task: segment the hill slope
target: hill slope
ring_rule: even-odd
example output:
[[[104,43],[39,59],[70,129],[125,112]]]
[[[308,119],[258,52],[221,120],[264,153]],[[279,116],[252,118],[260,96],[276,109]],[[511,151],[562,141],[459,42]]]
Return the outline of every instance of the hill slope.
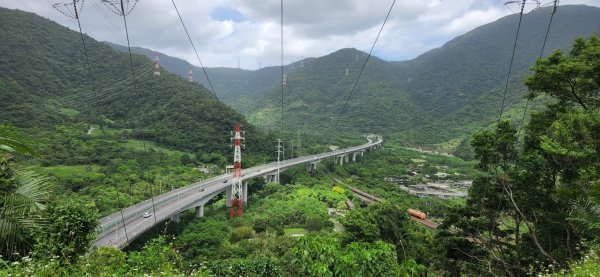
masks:
[[[469,137],[471,133],[494,122],[498,118],[519,15],[514,14],[477,28],[450,41],[441,47],[430,51],[410,61],[391,62],[372,57],[359,81],[342,118],[338,118],[366,56],[363,52],[353,49],[343,49],[319,58],[307,60],[301,68],[297,63],[286,66],[284,70],[288,76],[284,97],[284,116],[286,128],[291,131],[310,132],[314,134],[329,134],[333,125],[337,124],[336,130],[343,134],[377,132],[395,136],[410,144],[433,144],[451,141],[455,144],[461,139]],[[266,128],[275,128],[279,125],[281,97],[279,67],[270,67],[254,71],[226,68],[207,68],[208,73],[219,96],[224,102],[247,115],[251,122]],[[512,70],[506,102],[506,109],[509,115],[517,116],[523,107],[525,90],[520,81],[529,73],[528,68],[539,55],[550,15],[550,8],[542,8],[524,16]],[[574,38],[600,33],[600,8],[580,6],[561,6],[555,16],[545,50],[545,55],[556,49],[569,47]],[[161,55],[162,67],[181,76],[187,76],[188,65],[185,61]],[[134,50],[154,58],[154,51],[139,48]],[[200,82],[207,83],[199,68],[194,68],[195,76],[202,75]],[[122,46],[112,45],[117,49],[125,50]]]
[[[494,121],[498,116],[517,25],[518,15],[514,14],[500,19],[495,22],[481,26],[450,41],[441,47],[428,52],[405,64],[396,64],[397,75],[405,80],[403,87],[414,101],[425,113],[426,121],[421,124],[428,134],[443,132],[447,134],[440,139],[449,138],[451,134],[464,132],[485,126]],[[507,106],[511,107],[521,102],[525,90],[521,83],[524,78],[529,72],[529,68],[539,56],[550,15],[550,8],[545,8],[533,12],[524,16],[515,54],[507,98]],[[584,6],[561,6],[554,17],[544,53],[546,55],[559,48],[565,49],[571,45],[574,38],[590,35],[600,30],[600,8]]]
[[[469,136],[472,132],[493,122],[498,116],[518,19],[518,15],[510,15],[453,39],[440,48],[432,50],[410,61],[400,62],[386,62],[376,58],[370,60],[349,103],[348,110],[339,121],[338,131],[346,132],[379,132],[399,135],[403,140],[413,143],[438,143],[457,138]],[[310,129],[324,131],[323,126],[337,122],[332,119],[340,112],[359,69],[355,56],[364,54],[352,49],[344,49],[327,56],[319,58],[303,69],[290,74],[288,78],[288,88],[284,98],[284,114],[287,122],[293,125],[304,122]],[[508,109],[517,107],[523,101],[524,89],[520,82],[528,72],[529,67],[539,55],[543,39],[550,15],[550,10],[545,8],[534,11],[524,17],[512,71],[507,102]],[[600,30],[600,8],[584,6],[562,6],[555,16],[544,54],[548,54],[555,49],[569,47],[575,37],[588,36]],[[249,120],[258,124],[269,123],[268,119],[277,117],[280,93],[277,89],[266,92],[249,114]],[[345,68],[349,68],[349,75],[345,77]]]
[[[143,56],[134,55],[133,60],[137,83],[132,83],[128,56],[86,36],[86,42],[93,72],[96,91],[92,91],[79,33],[33,14],[16,10],[0,9],[0,42],[0,51],[4,53],[0,65],[0,116],[3,123],[10,123],[20,127],[48,130],[54,125],[73,120],[98,124],[102,121],[109,128],[132,132],[132,137],[153,140],[162,144],[182,149],[200,149],[208,151],[228,151],[229,133],[232,124],[241,122],[252,135],[248,142],[255,150],[264,146],[265,137],[246,122],[243,116],[215,99],[211,92],[202,86],[165,72],[159,80],[152,79],[152,62]],[[77,116],[74,120],[68,116]]]
[[[233,68],[216,67],[218,68],[205,68],[217,95],[224,102],[239,111],[243,112],[247,110],[251,104],[255,102],[258,97],[274,83],[279,83],[280,79],[280,67],[267,67],[256,70],[248,70]],[[193,72],[193,79],[208,88],[210,87],[202,68],[194,66],[182,59],[162,54],[159,54],[160,63],[161,67],[171,73],[187,79],[190,67]],[[284,66],[284,70],[289,73],[301,68],[302,66],[311,62],[311,57],[303,60]],[[132,47],[132,52],[141,54],[151,59],[156,58],[156,52],[152,50],[140,47]],[[123,52],[127,52],[127,47],[108,42],[103,42],[115,49]]]

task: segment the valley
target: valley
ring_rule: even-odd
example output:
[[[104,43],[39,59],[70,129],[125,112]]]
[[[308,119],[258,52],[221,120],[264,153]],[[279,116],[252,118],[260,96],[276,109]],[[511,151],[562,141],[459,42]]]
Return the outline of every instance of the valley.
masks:
[[[208,28],[219,36],[194,41],[190,35],[199,35],[203,18],[187,14],[198,10],[198,3],[172,4],[160,19],[143,12],[160,4],[143,1],[87,1],[85,15],[63,13],[75,23],[92,13],[111,26],[107,31],[84,20],[84,28],[75,30],[64,21],[44,17],[37,3],[0,3],[0,50],[5,56],[0,62],[0,276],[544,276],[594,276],[599,272],[600,168],[600,7],[580,5],[540,5],[523,13],[500,15],[406,61],[391,60],[387,51],[402,52],[404,45],[389,46],[401,29],[396,21],[374,26],[380,30],[370,51],[361,46],[338,44],[333,52],[320,49],[321,56],[296,58],[308,41],[293,36],[308,35],[306,18],[283,13],[283,2],[277,8],[282,18],[261,14],[259,9],[274,10],[272,3],[256,3],[252,8],[216,7],[207,18],[226,18]],[[253,69],[241,68],[239,56],[254,53],[238,45],[237,67],[203,67],[198,50],[227,48],[228,40],[251,29],[269,56],[281,49],[281,66],[271,64]],[[130,47],[130,34],[135,42],[144,40],[138,26],[153,26],[146,19],[185,28],[185,51],[196,52],[187,60],[145,47]],[[181,53],[182,42],[157,29],[152,34],[171,53]],[[83,0],[65,3],[47,2],[57,11],[81,11]],[[121,19],[127,41],[102,41],[103,31],[120,33]],[[265,40],[274,30],[281,31],[281,45]],[[256,16],[267,18],[264,26],[256,22]],[[343,20],[343,29],[355,26]],[[296,55],[284,64],[284,55]],[[388,15],[396,12],[392,2]],[[369,9],[356,7],[368,15]]]

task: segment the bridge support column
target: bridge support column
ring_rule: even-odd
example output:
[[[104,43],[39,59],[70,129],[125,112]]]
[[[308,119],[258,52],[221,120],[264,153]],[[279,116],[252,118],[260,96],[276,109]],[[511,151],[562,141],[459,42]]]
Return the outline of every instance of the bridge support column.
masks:
[[[195,207],[195,217],[198,218],[204,217],[204,205],[200,205],[200,206]]]
[[[276,174],[269,174],[265,176],[266,180],[266,183],[270,183],[277,182],[275,183],[279,182],[279,181]]]
[[[242,184],[242,191],[243,197],[242,195],[243,201],[244,205],[245,204],[247,203],[248,195],[248,183],[247,181],[243,181]]]
[[[361,150],[360,153],[361,157],[364,156],[365,150]]]
[[[349,155],[347,154],[345,155],[344,156],[345,162],[348,163],[349,161]]]
[[[312,175],[315,174],[315,173],[317,169],[317,162],[310,162],[312,163],[307,163],[307,172]]]
[[[336,164],[338,164],[337,160],[338,162],[339,160],[339,164],[341,167],[344,163],[344,156],[342,155],[338,156],[335,157],[336,161]]]
[[[357,152],[353,152],[352,155],[352,162],[356,162]]]
[[[226,207],[231,207],[232,194],[232,190],[230,185],[229,187],[226,188]]]
[[[172,215],[170,219],[170,221],[177,223],[181,222],[180,221],[180,215],[181,214],[177,213],[173,215]]]

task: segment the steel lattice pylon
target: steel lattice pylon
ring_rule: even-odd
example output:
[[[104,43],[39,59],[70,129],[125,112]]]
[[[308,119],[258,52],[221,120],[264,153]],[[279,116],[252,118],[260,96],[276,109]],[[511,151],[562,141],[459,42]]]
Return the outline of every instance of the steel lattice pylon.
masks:
[[[245,145],[241,143],[246,139],[242,136],[241,127],[239,124],[236,124],[232,133],[233,137],[231,139],[233,144],[234,152],[233,171],[232,173],[233,181],[231,189],[231,199],[230,216],[231,218],[239,216],[243,214],[243,202],[242,179],[241,181],[242,173],[242,167],[241,148]]]

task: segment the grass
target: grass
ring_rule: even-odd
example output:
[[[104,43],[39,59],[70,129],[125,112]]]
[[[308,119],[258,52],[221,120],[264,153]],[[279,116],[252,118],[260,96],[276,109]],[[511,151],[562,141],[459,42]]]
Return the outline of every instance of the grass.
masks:
[[[131,129],[113,129],[105,127],[104,130],[104,132],[108,135],[112,136],[116,136],[120,135],[123,131],[127,131],[131,132],[133,130]],[[99,125],[91,125],[94,129],[91,135],[95,137],[101,137],[103,134],[102,130],[101,130]]]
[[[414,158],[410,160],[414,163],[420,164],[418,163],[424,163],[427,161],[423,159],[414,159]]]
[[[284,231],[285,235],[290,236],[295,236],[304,235],[308,232],[303,228],[285,228]]]
[[[94,172],[98,172],[101,166],[95,165],[75,165],[71,166],[63,165],[58,166],[44,167],[40,168],[45,172],[51,175],[61,178],[65,178],[70,177],[76,175],[86,175]]]
[[[152,149],[159,151],[165,152],[168,155],[173,155],[180,156],[184,154],[189,154],[192,159],[195,158],[193,154],[181,151],[169,149],[161,146],[156,145],[155,143],[150,141],[136,140],[127,140],[125,144],[126,147],[132,149],[139,151],[144,151],[144,143],[147,150]]]
[[[70,108],[60,108],[59,110],[62,114],[73,117],[78,115],[80,112],[78,110]]]

